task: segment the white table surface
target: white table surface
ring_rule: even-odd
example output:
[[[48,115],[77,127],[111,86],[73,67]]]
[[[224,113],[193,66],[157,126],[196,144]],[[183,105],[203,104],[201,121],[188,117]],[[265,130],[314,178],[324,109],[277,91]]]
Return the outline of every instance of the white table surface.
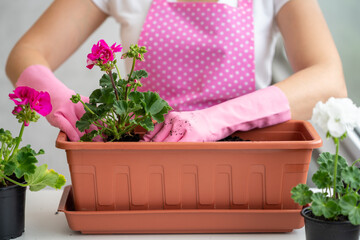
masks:
[[[97,239],[101,240],[114,239],[145,240],[180,240],[184,239],[201,240],[231,240],[235,239],[250,240],[258,239],[271,240],[305,240],[305,235],[304,228],[288,233],[235,234],[143,234],[127,235],[123,234],[111,235],[84,235],[78,232],[72,231],[68,226],[64,213],[60,213],[56,214],[57,208],[62,194],[62,190],[57,191],[53,190],[44,190],[37,192],[31,192],[27,189],[26,202],[25,233],[17,239],[36,240],[44,239],[48,240],[59,239]]]

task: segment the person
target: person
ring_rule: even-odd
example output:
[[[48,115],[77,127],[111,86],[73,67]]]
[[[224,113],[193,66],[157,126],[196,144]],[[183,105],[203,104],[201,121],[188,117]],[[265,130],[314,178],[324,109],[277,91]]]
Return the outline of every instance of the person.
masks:
[[[236,131],[242,131],[269,126],[292,119],[309,119],[316,102],[326,100],[330,97],[347,97],[347,92],[340,59],[328,28],[316,0],[139,0],[55,0],[39,19],[19,41],[12,50],[7,61],[6,73],[15,86],[27,85],[38,90],[49,91],[54,109],[46,118],[51,124],[65,131],[71,141],[78,141],[81,134],[75,127],[75,123],[84,112],[81,105],[71,104],[69,100],[74,91],[67,88],[53,73],[87,38],[91,33],[101,25],[108,16],[113,16],[121,26],[122,45],[126,50],[131,43],[138,43],[146,46],[149,51],[146,56],[146,60],[136,66],[149,71],[149,78],[143,82],[145,90],[155,90],[175,109],[166,116],[164,123],[154,125],[155,129],[144,136],[144,141],[216,141]],[[295,74],[271,86],[271,62],[273,57],[276,37],[281,32],[288,58]]]

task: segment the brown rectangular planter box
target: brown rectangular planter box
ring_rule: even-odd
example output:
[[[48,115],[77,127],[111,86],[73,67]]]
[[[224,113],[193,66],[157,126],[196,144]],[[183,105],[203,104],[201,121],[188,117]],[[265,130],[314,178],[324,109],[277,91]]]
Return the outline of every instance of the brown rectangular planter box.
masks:
[[[222,209],[243,209],[289,210],[302,208],[291,199],[290,190],[299,183],[305,183],[313,149],[322,146],[321,139],[309,122],[292,120],[272,127],[243,132],[237,132],[236,135],[252,141],[234,142],[170,143],[160,142],[125,142],[121,143],[81,142],[70,142],[64,133],[60,132],[56,142],[58,148],[65,149],[70,170],[72,183],[75,211],[121,211],[125,210]]]

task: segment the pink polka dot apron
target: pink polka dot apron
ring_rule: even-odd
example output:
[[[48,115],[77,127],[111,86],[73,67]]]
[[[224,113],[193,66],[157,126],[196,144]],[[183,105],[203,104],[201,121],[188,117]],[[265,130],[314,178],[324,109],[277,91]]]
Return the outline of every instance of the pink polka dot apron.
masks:
[[[145,62],[137,62],[136,69],[145,69],[150,76],[142,81],[143,86],[142,91],[156,91],[163,98],[177,111],[199,110],[254,91],[255,86],[254,42],[253,21],[252,0],[238,0],[238,7],[232,7],[225,4],[216,3],[184,2],[169,2],[165,0],[153,0],[139,39],[139,45],[146,46],[149,52],[145,54]]]

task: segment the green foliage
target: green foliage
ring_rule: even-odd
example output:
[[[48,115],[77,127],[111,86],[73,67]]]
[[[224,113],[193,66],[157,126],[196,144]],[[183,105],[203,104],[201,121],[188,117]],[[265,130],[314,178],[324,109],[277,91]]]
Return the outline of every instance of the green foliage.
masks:
[[[31,191],[37,191],[47,186],[59,189],[64,185],[66,181],[64,177],[53,170],[48,170],[46,164],[39,166],[35,165],[39,162],[36,157],[39,155],[44,154],[44,150],[40,150],[36,153],[29,144],[19,149],[18,147],[21,141],[24,124],[22,127],[19,137],[13,138],[10,132],[0,128],[0,140],[1,144],[0,157],[0,186],[6,186],[5,179],[21,186],[29,186]],[[25,183],[19,180],[23,178],[25,179]]]
[[[312,197],[313,193],[306,184],[299,184],[291,190],[292,196],[295,202],[299,203],[301,205],[305,205],[311,202]]]
[[[32,191],[38,191],[48,186],[53,187],[51,188],[59,189],[64,185],[66,181],[64,177],[53,170],[47,170],[48,166],[45,164],[42,165],[36,168],[36,170],[33,174],[29,175],[25,175],[25,181],[29,184],[31,192]]]
[[[314,193],[306,184],[299,184],[291,190],[292,198],[297,204],[304,205],[311,204],[311,210],[315,216],[322,216],[330,220],[338,220],[341,215],[346,216],[353,225],[360,225],[360,197],[359,193],[360,187],[360,169],[354,166],[349,166],[344,158],[338,155],[339,139],[334,139],[337,149],[336,154],[331,154],[327,152],[321,154],[317,160],[319,167],[318,171],[313,175],[312,180],[317,188],[321,189],[321,192]],[[345,133],[342,137],[343,139],[346,135]]]
[[[87,132],[81,137],[81,141],[91,141],[98,136],[102,137],[104,141],[119,141],[127,135],[133,135],[136,126],[142,126],[145,130],[150,131],[154,129],[154,121],[159,122],[164,122],[164,115],[168,113],[172,108],[156,92],[141,92],[136,89],[142,86],[139,80],[148,77],[148,73],[144,70],[133,71],[136,60],[144,61],[144,55],[147,51],[145,47],[140,47],[136,45],[131,45],[130,49],[127,53],[123,54],[123,58],[133,58],[133,65],[130,73],[127,79],[122,79],[119,73],[114,73],[108,70],[101,78],[99,82],[100,88],[94,90],[89,97],[89,103],[81,103],[84,105],[85,113],[80,120],[76,123],[76,127],[82,132]],[[98,129],[90,132],[84,130],[89,130],[92,125]],[[75,94],[72,99],[78,100]]]

